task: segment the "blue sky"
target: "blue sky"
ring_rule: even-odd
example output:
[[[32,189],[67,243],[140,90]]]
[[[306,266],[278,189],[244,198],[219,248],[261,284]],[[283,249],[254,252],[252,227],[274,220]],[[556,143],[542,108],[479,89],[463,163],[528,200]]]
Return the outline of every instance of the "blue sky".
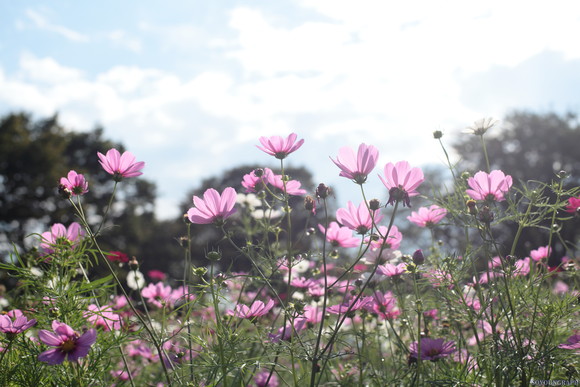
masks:
[[[339,186],[340,200],[359,201],[357,190],[343,182],[329,156],[334,157],[341,146],[357,147],[360,142],[372,143],[381,150],[380,166],[406,158],[412,165],[443,164],[443,155],[431,135],[434,130],[444,130],[446,141],[451,144],[472,121],[488,116],[500,118],[513,109],[566,112],[580,110],[580,2],[570,1],[488,1],[484,2],[351,0],[201,1],[22,1],[0,0],[0,114],[24,110],[41,119],[58,112],[63,125],[80,132],[102,124],[106,137],[119,141],[146,163],[145,176],[158,184],[157,212],[163,218],[176,216],[177,205],[202,179],[243,163],[256,163],[274,167],[276,163],[256,148],[259,136],[286,135],[294,131],[307,141],[288,163],[309,168],[317,181]],[[370,196],[385,198],[377,177],[369,181]]]

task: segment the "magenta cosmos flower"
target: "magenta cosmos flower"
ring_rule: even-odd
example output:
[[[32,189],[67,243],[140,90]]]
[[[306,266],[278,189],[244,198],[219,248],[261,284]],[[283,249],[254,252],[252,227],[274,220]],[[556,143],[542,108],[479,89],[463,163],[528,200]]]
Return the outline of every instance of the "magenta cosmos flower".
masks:
[[[562,344],[558,345],[558,348],[573,350],[576,350],[579,354],[580,352],[580,334],[577,334],[570,336],[567,340],[565,344]]]
[[[99,161],[105,171],[114,176],[115,180],[119,181],[123,178],[134,177],[142,175],[141,169],[145,166],[145,162],[135,162],[135,156],[131,153],[127,151],[121,155],[119,151],[113,148],[106,152],[106,156],[99,152],[97,152],[99,159]]]
[[[449,341],[445,342],[445,340],[441,338],[440,339],[422,338],[421,341],[421,349],[420,360],[426,360],[435,361],[448,356],[456,351],[455,344],[453,341]],[[409,347],[409,361],[412,362],[417,361],[418,357],[418,342],[412,342]]]
[[[14,310],[5,315],[0,315],[0,331],[12,336],[23,332],[35,325],[37,321],[34,319],[28,320],[23,314],[20,310]]]
[[[420,227],[432,227],[443,219],[447,215],[447,210],[436,205],[432,205],[429,207],[423,207],[419,208],[417,212],[412,212],[410,216],[406,217],[409,221]]]
[[[67,229],[63,224],[59,223],[53,224],[49,230],[41,234],[41,241],[40,246],[45,254],[52,254],[60,246],[66,246],[71,248],[75,248],[79,241],[84,237],[85,233],[81,225],[76,222],[72,222]]]
[[[157,307],[162,308],[169,299],[173,290],[170,286],[165,286],[162,282],[158,282],[155,284],[151,283],[146,287],[141,290],[141,295],[148,300],[148,302]]]
[[[258,148],[266,153],[274,156],[278,159],[282,159],[286,158],[289,154],[295,151],[301,147],[304,141],[303,138],[296,143],[297,135],[298,134],[292,133],[285,139],[279,136],[265,137],[260,137],[259,140],[262,146],[257,146]]]
[[[362,143],[360,144],[356,156],[352,149],[347,147],[341,148],[336,159],[337,160],[331,159],[341,170],[339,175],[350,179],[359,184],[363,184],[367,179],[368,174],[374,169],[379,155],[378,149],[373,146]]]
[[[236,317],[247,319],[251,319],[262,316],[268,313],[274,306],[274,302],[271,298],[265,305],[262,301],[254,301],[250,307],[245,305],[241,304],[236,305],[235,311],[231,312],[230,314]]]
[[[53,365],[60,364],[64,361],[76,362],[80,358],[85,357],[96,340],[96,331],[93,327],[81,335],[74,331],[71,327],[64,323],[59,322],[55,320],[52,324],[53,332],[46,330],[40,330],[38,334],[39,339],[45,344],[54,348],[50,349],[39,354],[38,360]]]
[[[393,204],[400,201],[402,202],[404,206],[410,207],[410,197],[417,196],[419,193],[415,190],[424,180],[424,176],[422,170],[417,167],[411,168],[409,163],[406,161],[400,161],[395,164],[391,163],[386,164],[384,168],[384,177],[378,176],[389,191],[389,199],[387,204]]]
[[[349,201],[347,204],[347,209],[341,208],[337,210],[336,215],[337,221],[350,229],[355,231],[359,234],[363,235],[369,231],[373,225],[373,217],[375,225],[383,219],[378,210],[373,211],[372,215],[365,202],[361,202],[358,207],[355,207],[353,203]]]
[[[504,174],[501,170],[492,170],[489,174],[483,171],[479,171],[472,177],[468,178],[468,184],[470,189],[466,190],[467,195],[475,200],[495,201],[499,202],[505,200],[504,195],[509,190],[512,185],[512,177]]]
[[[231,187],[226,187],[221,195],[215,189],[210,188],[204,192],[203,199],[196,196],[193,197],[193,202],[194,206],[188,210],[187,215],[191,222],[197,224],[209,224],[213,223],[220,225],[230,216],[236,212],[235,205],[237,195],[235,189]]]
[[[322,224],[318,225],[320,231],[324,234],[326,233],[326,240],[334,247],[341,247],[345,248],[352,247],[356,247],[360,245],[360,240],[352,235],[353,231],[347,227],[342,227],[336,222],[331,222],[326,230]]]
[[[530,251],[530,256],[533,260],[537,262],[542,261],[542,260],[547,261],[547,260],[551,254],[551,250],[550,246],[546,245],[548,246],[543,246],[538,248],[538,249]]]
[[[88,190],[88,182],[85,180],[84,175],[80,174],[73,170],[70,170],[66,177],[62,177],[60,180],[60,188],[64,190],[73,196],[84,195]]]
[[[566,207],[566,212],[573,213],[580,213],[580,196],[576,197],[572,197],[568,199],[568,204]]]

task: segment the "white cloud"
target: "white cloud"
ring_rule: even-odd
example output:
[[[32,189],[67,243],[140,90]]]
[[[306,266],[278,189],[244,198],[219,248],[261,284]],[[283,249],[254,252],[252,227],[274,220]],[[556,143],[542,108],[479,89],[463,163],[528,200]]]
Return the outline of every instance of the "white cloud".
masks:
[[[126,31],[122,30],[115,30],[107,33],[107,38],[113,42],[116,45],[120,47],[126,48],[133,52],[138,53],[142,52],[142,42],[138,39],[130,36]]]
[[[88,36],[63,26],[51,23],[47,18],[38,12],[34,10],[30,9],[26,9],[25,13],[29,20],[33,22],[36,27],[43,30],[56,33],[60,35],[69,40],[77,42],[88,42],[89,40]]]

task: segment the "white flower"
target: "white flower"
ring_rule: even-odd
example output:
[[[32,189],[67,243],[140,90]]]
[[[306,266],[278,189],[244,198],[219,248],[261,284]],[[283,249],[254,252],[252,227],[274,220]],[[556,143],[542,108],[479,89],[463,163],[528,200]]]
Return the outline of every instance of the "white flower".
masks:
[[[472,134],[481,136],[486,133],[486,131],[494,126],[499,123],[499,120],[495,120],[495,119],[490,117],[486,117],[478,120],[474,122],[471,126],[467,127],[464,132]]]
[[[139,271],[135,270],[129,272],[126,279],[127,281],[127,286],[132,289],[135,290],[139,290],[144,287],[145,283],[145,279],[143,274]]]
[[[252,210],[251,216],[255,219],[264,219],[262,218],[274,219],[280,217],[284,213],[280,210],[275,210],[271,208],[266,210],[261,209],[257,209],[253,211]]]
[[[37,267],[31,267],[30,270],[31,275],[35,276],[36,277],[41,277],[43,275],[43,271]]]
[[[253,210],[258,207],[261,207],[262,202],[261,201],[256,195],[252,193],[246,194],[242,193],[238,193],[236,197],[236,203],[240,204],[241,206],[246,207],[251,210]]]

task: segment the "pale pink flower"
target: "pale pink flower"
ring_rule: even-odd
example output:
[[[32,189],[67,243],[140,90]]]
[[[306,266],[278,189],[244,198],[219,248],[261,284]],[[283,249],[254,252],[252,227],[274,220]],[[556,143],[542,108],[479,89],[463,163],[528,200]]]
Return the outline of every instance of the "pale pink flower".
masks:
[[[395,318],[401,313],[397,308],[396,299],[392,292],[388,291],[384,293],[377,291],[372,295],[372,302],[366,305],[365,309],[372,313],[376,314],[382,319],[391,319]]]
[[[406,161],[400,161],[395,164],[391,163],[386,164],[384,168],[384,177],[379,176],[380,179],[389,191],[389,199],[387,204],[393,204],[400,201],[405,206],[410,207],[410,197],[417,196],[419,193],[415,190],[424,180],[424,176],[422,170],[417,167],[411,168],[410,164]]]
[[[524,276],[528,275],[530,271],[530,266],[531,260],[528,256],[526,258],[518,260],[514,263],[515,269],[514,267],[514,272],[513,272],[515,276]]]
[[[358,207],[355,207],[353,203],[349,201],[347,204],[348,209],[341,208],[337,210],[336,215],[337,221],[341,224],[358,233],[363,235],[371,229],[373,225],[373,217],[375,225],[383,219],[378,210],[373,211],[373,215],[372,216],[365,202],[361,202]]]
[[[357,154],[355,156],[353,149],[346,147],[344,147],[339,150],[339,154],[335,160],[331,158],[331,159],[341,170],[339,175],[350,179],[354,181],[358,184],[363,184],[367,179],[368,174],[374,169],[379,155],[378,149],[373,146],[362,143],[359,146]]]
[[[376,233],[379,237],[378,240],[373,240],[372,238],[369,240],[372,248],[375,249],[380,249],[382,245],[387,249],[391,249],[395,250],[399,248],[403,238],[402,233],[399,231],[397,226],[391,225],[390,231],[387,226],[379,226]]]
[[[429,207],[423,207],[419,208],[417,212],[412,212],[410,216],[406,217],[409,221],[420,227],[431,227],[440,222],[447,214],[447,210],[436,205],[432,205]]]
[[[325,229],[323,225],[319,224],[318,226],[320,231],[324,234],[326,230],[326,234],[326,238],[329,243],[334,247],[341,247],[345,248],[352,247],[356,247],[360,245],[360,240],[353,236],[353,232],[350,228],[346,227],[342,227],[336,222],[331,222],[328,227],[329,228]]]
[[[228,313],[236,317],[247,319],[251,319],[265,315],[273,308],[274,304],[274,300],[270,299],[266,304],[258,300],[253,302],[251,306],[249,307],[245,305],[241,304],[236,305],[235,310]]]
[[[468,184],[471,189],[465,190],[468,196],[475,200],[495,201],[499,202],[505,200],[504,194],[506,194],[512,185],[512,177],[508,175],[507,176],[500,170],[492,170],[489,174],[483,171],[479,171],[472,177],[468,178]]]
[[[134,177],[142,175],[141,169],[145,166],[145,162],[135,162],[135,156],[130,152],[126,151],[121,155],[118,150],[113,148],[107,151],[106,156],[99,152],[97,154],[100,160],[99,161],[105,171],[110,174],[113,175],[116,180],[129,177]]]
[[[373,298],[370,296],[362,297],[355,301],[355,299],[347,300],[341,304],[331,306],[327,308],[327,312],[333,314],[343,314],[348,312],[349,314],[354,312],[354,311],[362,309],[373,303]]]
[[[298,180],[290,180],[283,182],[282,175],[278,175],[270,174],[268,178],[268,183],[289,195],[297,196],[305,194],[306,190],[300,188],[301,184]]]
[[[530,252],[530,256],[533,260],[537,262],[542,261],[546,261],[549,257],[551,254],[551,250],[550,246],[542,246],[537,249]]]
[[[151,283],[146,287],[142,289],[141,294],[148,302],[157,307],[161,308],[168,302],[172,292],[172,288],[170,286],[166,286],[161,282],[154,283],[156,284]]]
[[[455,344],[453,341],[446,341],[442,338],[438,339],[433,339],[425,337],[421,339],[421,352],[419,356],[418,351],[418,343],[416,342],[411,343],[409,347],[409,358],[410,362],[417,361],[420,355],[420,360],[427,361],[425,360],[435,361],[448,356],[456,351]]]
[[[266,153],[274,156],[278,159],[282,159],[286,158],[289,154],[295,151],[301,147],[304,141],[303,138],[296,143],[297,135],[298,134],[292,133],[285,139],[279,136],[265,137],[260,137],[259,140],[262,146],[257,146],[258,148]]]
[[[68,172],[67,177],[61,177],[60,182],[61,189],[63,189],[71,195],[74,196],[82,195],[88,192],[88,182],[85,180],[84,175],[80,174],[73,170]]]
[[[50,231],[43,232],[41,235],[41,241],[40,246],[45,254],[52,254],[57,248],[66,246],[74,249],[83,237],[85,234],[84,230],[78,222],[72,222],[67,229],[67,227],[60,223],[53,224],[50,229]]]
[[[71,362],[77,362],[79,358],[85,357],[96,340],[97,333],[95,329],[91,328],[81,335],[74,331],[71,327],[64,323],[61,323],[55,320],[52,324],[53,332],[46,330],[40,330],[38,334],[39,339],[45,344],[54,348],[45,351],[38,355],[38,360],[53,365],[61,364],[65,360]]]
[[[206,224],[215,223],[219,225],[224,223],[223,222],[236,211],[234,207],[236,202],[236,191],[230,187],[224,189],[221,195],[215,189],[211,188],[205,191],[202,199],[194,195],[193,199],[194,207],[190,208],[187,213],[189,219],[192,223],[199,224]]]
[[[108,306],[99,307],[94,304],[88,305],[88,311],[85,312],[83,316],[91,323],[96,326],[102,327],[104,331],[119,330],[121,329],[121,323],[122,321],[121,316],[113,312],[111,306],[107,305]]]
[[[256,169],[248,174],[244,175],[241,184],[245,189],[246,193],[251,193],[256,192],[264,187],[268,183],[270,179],[274,174],[271,169],[267,168],[261,169]]]
[[[407,271],[406,270],[407,264],[403,262],[396,265],[388,263],[387,263],[383,265],[379,265],[377,268],[377,274],[389,277],[393,277],[397,278],[406,273]]]

